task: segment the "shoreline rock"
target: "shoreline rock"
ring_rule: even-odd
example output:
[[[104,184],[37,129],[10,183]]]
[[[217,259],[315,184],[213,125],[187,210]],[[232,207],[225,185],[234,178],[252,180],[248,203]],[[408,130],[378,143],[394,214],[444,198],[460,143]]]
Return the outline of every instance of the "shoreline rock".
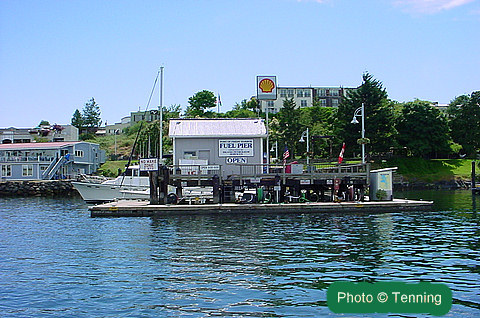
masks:
[[[60,180],[32,180],[28,181],[0,181],[0,197],[19,197],[42,196],[50,197],[55,196],[75,196],[79,195],[75,188],[73,186],[70,181]]]

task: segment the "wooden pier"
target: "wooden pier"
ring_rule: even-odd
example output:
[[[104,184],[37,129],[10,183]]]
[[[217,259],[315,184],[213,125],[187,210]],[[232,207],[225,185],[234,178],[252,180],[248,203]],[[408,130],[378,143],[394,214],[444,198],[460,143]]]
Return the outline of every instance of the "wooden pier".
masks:
[[[333,214],[338,213],[386,213],[408,211],[430,211],[433,205],[433,201],[417,201],[402,199],[395,199],[391,201],[359,202],[319,202],[276,204],[238,204],[234,203],[214,204],[182,205],[151,205],[148,201],[128,200],[122,200],[89,207],[92,217],[144,217],[167,216],[192,215],[226,215],[249,214],[300,214],[323,213]]]

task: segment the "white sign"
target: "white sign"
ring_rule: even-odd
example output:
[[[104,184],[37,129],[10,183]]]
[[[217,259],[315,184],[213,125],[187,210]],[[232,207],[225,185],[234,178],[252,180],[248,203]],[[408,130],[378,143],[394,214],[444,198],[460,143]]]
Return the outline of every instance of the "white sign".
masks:
[[[239,140],[233,140],[219,139],[219,157],[249,157],[254,156],[253,147],[253,139]]]
[[[257,76],[257,99],[260,100],[276,100],[277,98],[277,91],[276,76]]]
[[[300,180],[300,185],[310,185],[311,184],[311,180]]]
[[[252,183],[260,183],[261,182],[261,178],[257,177],[258,178],[251,178],[250,181]]]
[[[200,166],[200,170],[203,172],[205,171],[216,170],[220,170],[220,166],[218,165],[202,165],[204,166]]]
[[[226,163],[229,164],[247,164],[247,158],[237,157],[228,157],[230,158],[226,158]]]
[[[157,171],[158,169],[158,158],[153,158],[151,159],[140,159],[140,170],[143,171]]]

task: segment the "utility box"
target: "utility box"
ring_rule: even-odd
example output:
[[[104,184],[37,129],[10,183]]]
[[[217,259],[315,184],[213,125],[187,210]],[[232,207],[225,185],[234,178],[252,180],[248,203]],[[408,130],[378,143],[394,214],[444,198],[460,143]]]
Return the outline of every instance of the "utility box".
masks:
[[[294,174],[303,174],[303,166],[304,168],[303,164],[291,164],[291,173]]]
[[[397,170],[397,166],[392,168],[387,168],[375,170],[370,170],[370,194],[369,196],[371,201],[389,201],[393,200],[393,171]]]

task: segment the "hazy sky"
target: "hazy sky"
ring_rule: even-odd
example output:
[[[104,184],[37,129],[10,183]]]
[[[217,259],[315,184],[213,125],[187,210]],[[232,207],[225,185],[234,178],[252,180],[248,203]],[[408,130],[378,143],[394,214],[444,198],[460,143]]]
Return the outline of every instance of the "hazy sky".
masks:
[[[480,89],[480,0],[322,0],[238,0],[184,1],[180,0],[134,1],[85,1],[64,0],[54,1],[0,0],[0,127],[33,127],[42,120],[68,125],[75,110],[80,109],[93,96],[101,107],[103,121],[112,124],[133,111],[145,109],[154,80],[160,66],[164,66],[164,105],[180,104],[185,109],[189,96],[204,89],[220,94],[224,112],[235,104],[255,94],[255,76],[260,75],[276,75],[279,86],[338,86],[355,87],[361,84],[362,75],[366,70],[383,83],[391,99],[399,101],[410,101],[416,98],[447,103],[457,96]],[[158,93],[150,107],[158,107]]]

